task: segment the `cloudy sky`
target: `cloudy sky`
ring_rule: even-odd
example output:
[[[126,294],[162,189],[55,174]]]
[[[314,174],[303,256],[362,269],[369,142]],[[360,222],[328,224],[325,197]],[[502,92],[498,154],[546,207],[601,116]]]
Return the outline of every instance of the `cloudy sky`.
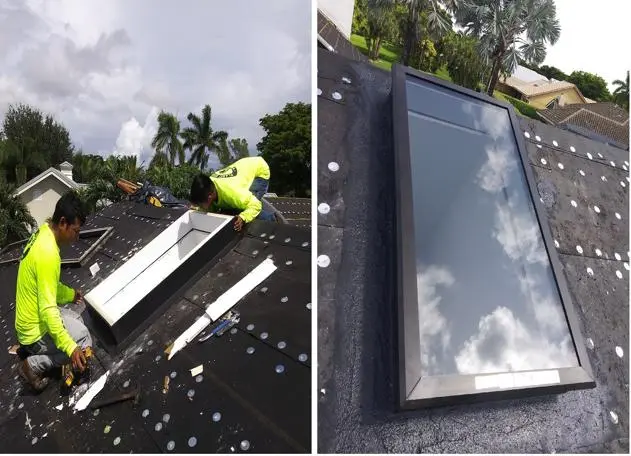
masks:
[[[595,73],[604,78],[611,92],[615,88],[611,83],[617,79],[624,80],[627,71],[631,66],[631,55],[628,51],[630,39],[628,28],[628,19],[631,15],[631,2],[627,0],[599,0],[598,2],[585,0],[555,0],[557,15],[561,25],[561,37],[555,45],[548,48],[547,57],[544,64],[557,67],[567,74],[579,70]]]
[[[200,112],[203,104],[210,104],[213,110],[213,128],[227,130],[231,137],[246,137],[252,154],[263,133],[257,123],[264,114],[278,112],[287,102],[310,101],[311,81],[311,13],[308,1],[282,0],[251,1],[245,0],[215,1],[191,0],[167,1],[135,0],[0,0],[0,118],[10,103],[28,103],[53,114],[69,129],[73,142],[87,153],[112,154],[136,154],[141,160],[148,160],[152,154],[150,143],[156,128],[156,116],[161,108],[177,114],[183,122],[189,111]]]

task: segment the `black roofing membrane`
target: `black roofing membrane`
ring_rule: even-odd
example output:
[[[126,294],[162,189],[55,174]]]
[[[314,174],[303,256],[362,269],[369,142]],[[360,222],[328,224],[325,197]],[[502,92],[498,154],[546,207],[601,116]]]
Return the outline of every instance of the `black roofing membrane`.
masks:
[[[353,81],[345,106],[319,96],[318,202],[344,208],[342,215],[331,210],[330,215],[318,214],[319,234],[318,255],[329,255],[330,266],[318,270],[318,354],[319,452],[465,453],[480,452],[613,452],[628,453],[629,312],[628,229],[628,172],[621,167],[629,159],[623,151],[529,119],[520,118],[521,133],[528,131],[527,148],[554,239],[558,241],[561,261],[585,339],[593,341],[594,347],[588,351],[597,386],[593,389],[525,399],[436,408],[409,412],[395,412],[396,396],[395,336],[396,284],[393,263],[396,248],[393,223],[394,179],[390,95],[391,75],[374,67],[319,49],[319,87],[330,83],[324,79],[348,77]],[[342,163],[346,177],[342,181],[325,167],[331,161]],[[616,355],[616,346],[623,348],[623,358]],[[593,206],[598,205],[601,214],[594,213]]]
[[[7,354],[7,347],[15,342],[13,309],[17,264],[0,267],[0,328],[10,328],[0,361],[0,437],[10,452],[226,452],[300,453],[310,451],[311,438],[310,381],[311,363],[310,310],[306,306],[310,300],[310,231],[292,226],[256,221],[242,234],[242,243],[257,242],[261,233],[276,234],[265,246],[265,255],[247,256],[232,250],[227,253],[163,313],[152,317],[150,325],[119,354],[110,356],[97,341],[94,346],[97,360],[91,380],[95,380],[108,368],[112,372],[103,391],[96,396],[95,401],[140,387],[141,400],[136,408],[130,401],[102,408],[96,416],[89,410],[73,414],[55,381],[40,396],[33,395],[16,376],[17,356]],[[105,213],[90,217],[86,228],[113,226],[115,233],[83,268],[62,268],[62,281],[71,286],[82,286],[86,293],[180,216],[182,211],[158,209],[166,214],[156,220],[156,212],[135,203],[119,203],[105,209]],[[229,332],[200,344],[194,341],[167,362],[163,351],[204,312],[205,308],[264,260],[271,253],[279,269],[234,307],[241,313],[241,322]],[[205,366],[199,382],[189,371],[199,365]],[[164,377],[173,373],[168,392],[163,394]],[[97,261],[101,270],[93,277],[88,268]],[[84,312],[85,305],[70,305],[75,311]],[[297,358],[302,352],[309,355],[304,363]],[[255,331],[245,329],[248,323],[255,324]],[[215,413],[221,413],[220,421],[212,420]],[[264,330],[269,334],[264,340],[259,336]],[[280,340],[285,342],[284,349],[277,347]],[[268,287],[265,293],[256,290],[264,286]],[[254,347],[254,354],[247,353],[248,347]],[[53,407],[63,403],[61,412]],[[188,391],[196,391],[190,400]],[[287,295],[287,303],[280,300]]]

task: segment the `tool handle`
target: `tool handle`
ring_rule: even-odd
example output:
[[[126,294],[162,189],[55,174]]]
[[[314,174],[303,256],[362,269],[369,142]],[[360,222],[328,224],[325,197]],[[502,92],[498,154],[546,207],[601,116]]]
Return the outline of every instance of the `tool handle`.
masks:
[[[134,399],[138,393],[134,392],[132,393],[126,393],[116,398],[99,401],[91,404],[91,409],[97,409],[106,406],[132,399]]]

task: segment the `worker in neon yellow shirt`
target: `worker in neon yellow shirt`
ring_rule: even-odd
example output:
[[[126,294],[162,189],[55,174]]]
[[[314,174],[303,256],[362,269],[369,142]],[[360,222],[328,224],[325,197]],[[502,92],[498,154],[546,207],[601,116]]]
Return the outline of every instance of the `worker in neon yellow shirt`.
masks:
[[[214,173],[209,177],[202,174],[195,177],[191,186],[190,201],[193,205],[197,206],[207,211],[214,211],[223,209],[240,210],[240,214],[236,218],[234,228],[239,232],[245,223],[249,223],[256,218],[264,220],[276,221],[274,214],[263,210],[262,199],[268,189],[270,176],[270,170],[268,164],[261,156],[242,158],[229,166]]]
[[[60,283],[60,246],[71,243],[78,238],[81,225],[85,222],[80,200],[74,192],[68,192],[58,200],[52,218],[44,224],[32,235],[23,252],[18,271],[16,297],[16,312],[15,327],[22,354],[26,356],[19,366],[20,375],[38,392],[43,390],[48,384],[49,380],[45,375],[50,369],[64,365],[71,360],[76,371],[81,372],[87,367],[83,349],[91,345],[91,336],[78,314],[68,309],[60,309],[58,305],[82,300],[82,292]]]

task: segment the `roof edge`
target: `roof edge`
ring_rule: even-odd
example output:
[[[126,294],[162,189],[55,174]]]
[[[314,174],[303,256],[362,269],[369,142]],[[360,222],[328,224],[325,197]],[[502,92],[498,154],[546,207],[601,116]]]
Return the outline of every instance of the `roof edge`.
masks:
[[[53,167],[51,167],[46,170],[19,187],[13,192],[14,196],[18,196],[39,183],[48,177],[53,176],[61,182],[67,186],[72,189],[79,189],[79,184],[69,179],[65,176],[60,171]]]

